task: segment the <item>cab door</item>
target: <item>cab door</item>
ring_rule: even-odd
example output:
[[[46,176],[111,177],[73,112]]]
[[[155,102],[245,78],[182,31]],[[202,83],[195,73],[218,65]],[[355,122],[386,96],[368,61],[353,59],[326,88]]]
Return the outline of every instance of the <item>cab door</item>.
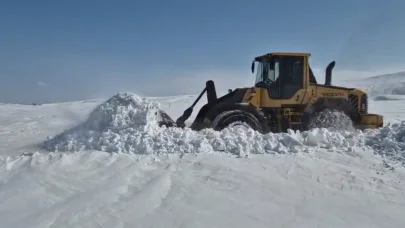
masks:
[[[274,67],[275,81],[269,85],[268,90],[269,97],[272,99],[289,99],[293,97],[299,90],[304,88],[304,57],[296,56],[283,56],[278,58],[274,60],[274,65],[272,63],[272,69]]]

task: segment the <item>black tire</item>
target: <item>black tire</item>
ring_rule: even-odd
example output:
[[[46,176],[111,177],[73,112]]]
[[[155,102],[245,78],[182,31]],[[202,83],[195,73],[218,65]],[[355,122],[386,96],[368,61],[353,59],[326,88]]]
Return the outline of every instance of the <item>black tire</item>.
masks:
[[[266,124],[261,121],[253,114],[249,112],[243,110],[237,109],[233,110],[228,110],[223,112],[216,116],[211,125],[211,127],[215,130],[220,131],[225,128],[234,124],[240,123],[247,127],[251,128],[252,129],[261,133],[266,133],[267,129]]]
[[[290,119],[286,116],[283,116],[281,120],[281,131],[279,132],[287,132],[289,128],[290,130],[291,128],[291,123]]]

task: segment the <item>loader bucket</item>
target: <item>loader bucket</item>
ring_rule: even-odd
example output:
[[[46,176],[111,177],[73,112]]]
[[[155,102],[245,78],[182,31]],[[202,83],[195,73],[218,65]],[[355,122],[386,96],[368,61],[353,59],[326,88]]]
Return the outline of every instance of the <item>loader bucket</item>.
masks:
[[[175,127],[176,125],[175,121],[173,121],[170,117],[165,111],[161,110],[159,110],[156,114],[159,120],[158,123],[159,127],[165,126],[168,127]]]
[[[380,128],[384,126],[383,116],[376,114],[361,114],[360,117],[360,123],[356,125],[356,128],[363,130],[366,129],[371,129]]]

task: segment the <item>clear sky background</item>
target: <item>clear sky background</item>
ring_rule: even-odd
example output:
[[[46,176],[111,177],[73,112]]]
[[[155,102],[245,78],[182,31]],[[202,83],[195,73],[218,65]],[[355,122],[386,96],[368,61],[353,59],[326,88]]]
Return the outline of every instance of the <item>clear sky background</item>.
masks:
[[[220,89],[253,85],[254,77],[250,71],[250,63],[255,56],[274,51],[285,51],[312,52],[311,63],[320,81],[324,81],[324,69],[330,61],[336,60],[334,81],[343,78],[363,77],[404,70],[405,36],[405,0],[378,1],[374,0],[342,0],[338,1],[312,0],[285,0],[281,1],[265,0],[199,0],[159,0],[106,1],[84,0],[54,1],[36,0],[2,0],[0,8],[0,102],[27,103],[68,101],[110,96],[118,92],[128,91],[147,96],[161,96],[199,93],[207,79],[213,79]]]

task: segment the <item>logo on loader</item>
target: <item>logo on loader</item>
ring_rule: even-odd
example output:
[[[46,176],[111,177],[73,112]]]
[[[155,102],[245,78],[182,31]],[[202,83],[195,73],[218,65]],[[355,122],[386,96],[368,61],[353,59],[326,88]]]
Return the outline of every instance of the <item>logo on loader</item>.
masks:
[[[323,96],[328,97],[340,96],[344,96],[344,93],[338,92],[334,93],[322,93]]]

